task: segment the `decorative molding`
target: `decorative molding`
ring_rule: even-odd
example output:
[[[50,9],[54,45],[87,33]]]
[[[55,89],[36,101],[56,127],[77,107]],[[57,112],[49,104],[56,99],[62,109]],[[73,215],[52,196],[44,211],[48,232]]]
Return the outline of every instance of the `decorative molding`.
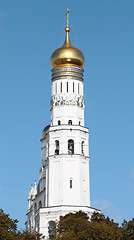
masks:
[[[84,99],[83,96],[81,96],[77,94],[71,94],[69,95],[56,95],[52,96],[51,100],[50,109],[52,109],[54,107],[65,105],[71,105],[78,106],[83,108],[85,107],[84,103]]]

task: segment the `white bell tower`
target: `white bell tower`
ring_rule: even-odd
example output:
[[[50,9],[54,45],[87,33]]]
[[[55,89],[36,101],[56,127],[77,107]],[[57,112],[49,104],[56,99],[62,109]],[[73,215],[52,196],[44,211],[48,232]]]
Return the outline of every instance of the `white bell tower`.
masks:
[[[83,93],[83,74],[84,56],[80,50],[72,46],[69,39],[69,35],[70,29],[68,25],[68,16],[69,10],[67,10],[67,27],[65,28],[66,38],[64,45],[58,49],[54,51],[51,57],[52,73],[52,93],[50,109],[51,115],[51,124],[45,127],[42,133],[42,166],[40,170],[40,178],[38,186],[32,187],[29,196],[28,220],[26,224],[27,230],[35,230],[45,235],[47,239],[54,231],[56,222],[62,214],[62,216],[70,212],[73,212],[81,210],[85,212],[90,216],[96,210],[90,207],[90,194],[89,171],[89,134],[88,129],[84,125],[84,107],[85,109]]]

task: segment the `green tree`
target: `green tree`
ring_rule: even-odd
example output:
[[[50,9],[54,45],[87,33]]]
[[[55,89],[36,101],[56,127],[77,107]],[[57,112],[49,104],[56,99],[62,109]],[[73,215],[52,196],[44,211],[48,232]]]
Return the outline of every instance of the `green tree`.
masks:
[[[10,214],[5,214],[3,210],[1,208],[0,211],[0,240],[6,239],[5,240],[19,239],[19,233],[17,233],[17,225],[18,221],[16,218],[15,220],[10,218],[9,215]]]
[[[43,236],[44,235],[34,232],[36,233],[22,232],[21,232],[17,230],[17,226],[18,220],[16,219],[11,219],[9,214],[5,214],[3,210],[1,208],[0,210],[0,240],[41,240]]]
[[[25,232],[21,233],[21,238],[19,239],[24,240],[41,240],[45,238],[42,234],[37,233],[39,232],[32,233],[23,231]]]
[[[134,240],[134,218],[131,218],[133,219],[127,222],[125,219],[124,222],[122,224],[123,238],[121,239],[126,240],[126,239],[129,240]]]
[[[122,231],[118,224],[114,222],[114,221],[107,217],[106,219],[103,214],[95,213],[93,214],[90,221],[89,222],[88,217],[86,213],[79,211],[81,212],[71,213],[68,214],[64,217],[60,217],[60,220],[57,226],[57,234],[56,239],[59,240],[59,239],[66,240],[102,240],[120,240],[122,236]]]

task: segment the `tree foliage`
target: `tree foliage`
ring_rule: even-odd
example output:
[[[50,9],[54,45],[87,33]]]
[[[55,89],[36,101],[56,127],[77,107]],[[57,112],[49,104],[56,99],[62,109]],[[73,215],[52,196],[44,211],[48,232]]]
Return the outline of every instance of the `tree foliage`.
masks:
[[[66,240],[98,240],[102,239],[107,240],[117,240],[122,238],[122,230],[118,225],[117,223],[116,223],[108,217],[106,219],[103,214],[95,213],[92,216],[90,222],[86,213],[79,211],[81,212],[71,213],[68,214],[64,217],[60,217],[60,220],[57,226],[57,234],[56,239],[59,240],[59,239]]]
[[[133,219],[127,222],[125,219],[122,225],[123,234],[123,238],[121,239],[126,240],[126,239],[129,240],[134,240],[134,218],[131,218]]]
[[[11,219],[9,215],[10,214],[5,214],[3,210],[1,208],[0,211],[0,240],[41,240],[42,238],[42,234],[36,233],[23,232],[17,231],[17,226],[18,220],[16,219]]]

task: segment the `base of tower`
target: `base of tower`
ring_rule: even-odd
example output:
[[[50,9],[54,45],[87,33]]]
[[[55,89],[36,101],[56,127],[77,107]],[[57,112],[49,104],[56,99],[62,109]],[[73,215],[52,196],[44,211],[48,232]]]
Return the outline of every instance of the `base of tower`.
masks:
[[[65,205],[61,205],[59,206],[55,206],[43,208],[41,208],[36,212],[35,217],[36,222],[35,225],[35,230],[44,235],[45,235],[45,239],[47,239],[49,238],[49,234],[52,229],[53,228],[55,223],[57,223],[58,220],[59,222],[60,216],[64,216],[69,213],[74,213],[79,211],[83,211],[84,212],[88,215],[89,218],[89,220],[94,212],[98,212],[100,213],[101,211],[97,209],[86,206],[77,206]]]

